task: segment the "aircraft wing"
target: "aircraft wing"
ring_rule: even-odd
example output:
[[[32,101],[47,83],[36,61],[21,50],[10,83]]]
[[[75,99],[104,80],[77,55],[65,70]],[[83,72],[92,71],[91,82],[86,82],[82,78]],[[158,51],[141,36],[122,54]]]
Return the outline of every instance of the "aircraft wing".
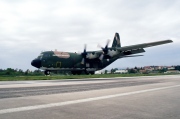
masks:
[[[117,48],[117,50],[122,51],[127,51],[131,50],[142,49],[148,47],[157,46],[155,45],[160,45],[173,42],[172,40],[162,40],[164,41],[159,41],[147,43],[140,44],[128,46],[121,47]]]

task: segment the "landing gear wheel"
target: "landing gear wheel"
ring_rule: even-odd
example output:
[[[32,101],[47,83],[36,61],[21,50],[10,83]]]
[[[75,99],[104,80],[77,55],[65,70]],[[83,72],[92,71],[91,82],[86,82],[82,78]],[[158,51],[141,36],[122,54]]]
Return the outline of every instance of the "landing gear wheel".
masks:
[[[79,71],[71,71],[72,74],[74,75],[78,74],[76,75],[79,75],[83,72]]]
[[[45,71],[44,72],[45,75],[50,75],[50,71],[47,70]]]
[[[94,75],[96,73],[93,71],[88,72],[92,75]]]
[[[72,73],[71,71],[72,75],[76,75],[76,74],[73,70]]]
[[[81,71],[78,71],[76,72],[78,76],[79,75],[81,74]]]
[[[89,75],[89,72],[88,71],[84,71],[86,75]]]

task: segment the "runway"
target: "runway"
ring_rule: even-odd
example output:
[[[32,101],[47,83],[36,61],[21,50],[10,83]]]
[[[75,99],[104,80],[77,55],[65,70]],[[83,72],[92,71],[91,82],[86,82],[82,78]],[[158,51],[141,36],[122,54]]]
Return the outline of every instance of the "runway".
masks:
[[[79,79],[59,80],[37,81],[8,81],[0,82],[0,119],[17,119],[21,118],[32,119],[51,119],[49,118],[58,119],[67,119],[71,118],[76,119],[83,119],[87,118],[92,119],[96,118],[101,119],[121,119],[119,118],[128,119],[145,119],[143,118],[150,119],[154,118],[163,119],[167,118],[176,119],[180,118],[179,112],[180,114],[180,75],[172,75],[170,76],[157,76],[137,77],[115,78],[87,79]]]

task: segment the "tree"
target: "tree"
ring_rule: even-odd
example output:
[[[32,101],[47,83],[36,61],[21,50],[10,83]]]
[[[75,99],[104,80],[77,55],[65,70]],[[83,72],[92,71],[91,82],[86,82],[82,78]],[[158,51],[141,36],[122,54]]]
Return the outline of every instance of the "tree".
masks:
[[[137,73],[137,71],[133,69],[129,69],[128,72],[129,73]]]
[[[167,71],[169,69],[166,68],[162,68],[164,69],[160,69],[159,72],[159,73],[163,73]]]
[[[14,75],[16,71],[15,70],[11,68],[7,68],[5,74],[8,75]]]
[[[114,68],[114,70],[112,67],[111,72],[112,74],[116,72],[117,69],[118,71],[118,68]]]
[[[107,74],[108,70],[105,70],[105,74]]]
[[[179,70],[180,72],[180,66],[175,66],[175,70]]]

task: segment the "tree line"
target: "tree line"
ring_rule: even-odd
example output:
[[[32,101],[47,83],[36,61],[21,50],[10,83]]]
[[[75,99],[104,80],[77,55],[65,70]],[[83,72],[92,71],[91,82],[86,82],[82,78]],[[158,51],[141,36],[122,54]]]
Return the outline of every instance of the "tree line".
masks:
[[[30,71],[28,68],[26,71],[24,71],[21,69],[16,69],[8,68],[6,69],[0,69],[0,76],[30,76],[35,75],[36,76],[40,75],[44,75],[43,71],[39,70]]]
[[[25,71],[21,70],[23,69],[18,69],[8,68],[6,69],[0,69],[0,76],[42,76],[44,75],[44,71],[38,70],[31,71],[28,69]],[[129,71],[126,73],[139,73],[139,71],[143,68],[139,68],[135,67],[135,68],[126,69]],[[55,71],[51,73],[56,74],[61,74],[65,75],[70,74],[72,73],[69,71]],[[164,69],[158,70],[158,73],[163,73],[167,71],[167,68],[162,68]],[[110,73],[114,74],[112,73],[114,73],[119,69],[117,68],[113,68],[110,70]],[[179,70],[180,72],[180,65],[176,66],[174,66],[175,70]],[[107,74],[108,72],[108,70],[104,70],[106,71],[103,73]]]

